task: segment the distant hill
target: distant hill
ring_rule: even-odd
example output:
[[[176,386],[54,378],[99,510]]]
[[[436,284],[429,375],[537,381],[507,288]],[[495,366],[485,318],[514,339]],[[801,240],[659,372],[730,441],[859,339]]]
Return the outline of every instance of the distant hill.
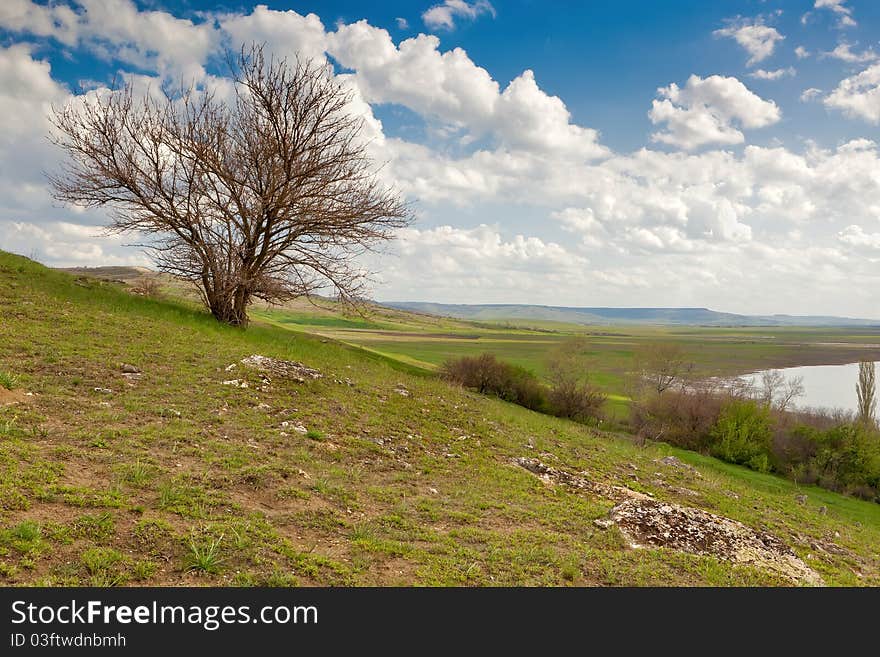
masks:
[[[144,267],[130,266],[98,266],[96,267],[81,267],[57,268],[60,270],[78,276],[87,276],[104,280],[109,280],[129,282],[139,279],[146,276],[156,276],[156,272]]]
[[[706,308],[653,308],[567,307],[512,304],[445,304],[425,302],[383,302],[385,306],[405,310],[463,319],[489,321],[512,320],[538,320],[587,325],[640,324],[711,326],[794,326],[811,327],[880,326],[880,320],[825,316],[797,316],[780,314],[763,316],[744,315],[714,311]]]

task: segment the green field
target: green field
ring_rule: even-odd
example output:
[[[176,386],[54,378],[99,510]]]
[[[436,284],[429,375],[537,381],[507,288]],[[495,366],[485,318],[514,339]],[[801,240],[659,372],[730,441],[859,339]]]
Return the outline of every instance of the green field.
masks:
[[[807,365],[840,364],[866,359],[880,360],[880,328],[856,329],[774,327],[770,328],[660,327],[588,327],[543,321],[498,323],[476,323],[447,318],[435,318],[436,325],[427,325],[422,317],[390,309],[374,308],[363,317],[344,317],[335,309],[319,316],[301,306],[289,309],[260,309],[254,316],[285,328],[318,334],[432,371],[449,358],[490,353],[505,361],[524,367],[540,377],[546,377],[549,358],[560,345],[576,337],[585,340],[581,358],[590,379],[609,394],[606,414],[619,420],[627,416],[627,380],[632,368],[634,351],[641,345],[664,342],[679,344],[695,366],[695,375],[707,377],[737,375],[764,369]]]
[[[764,475],[661,444],[638,445],[628,436],[598,431],[450,386],[409,363],[330,339],[361,334],[364,329],[290,322],[281,327],[258,320],[248,331],[222,326],[186,301],[140,299],[120,285],[54,272],[21,257],[0,253],[0,426],[0,582],[9,585],[555,585],[791,585],[792,581],[761,568],[667,548],[633,549],[617,528],[598,526],[616,503],[606,495],[544,482],[512,461],[530,456],[606,487],[617,487],[721,515],[775,535],[830,585],[880,585],[880,506]],[[482,328],[452,321],[388,314],[365,321],[451,336],[410,341],[383,338],[384,342],[436,362],[450,345],[482,345],[485,337],[538,366],[542,345],[566,335]],[[239,362],[253,354],[301,361],[325,376],[300,383],[274,375],[268,383]],[[597,352],[611,364],[623,362],[634,336],[594,336]],[[327,318],[333,312],[294,308],[283,312]],[[142,373],[127,378],[121,364],[134,364]],[[249,381],[247,388],[222,383],[229,379]],[[674,454],[684,467],[659,460]]]

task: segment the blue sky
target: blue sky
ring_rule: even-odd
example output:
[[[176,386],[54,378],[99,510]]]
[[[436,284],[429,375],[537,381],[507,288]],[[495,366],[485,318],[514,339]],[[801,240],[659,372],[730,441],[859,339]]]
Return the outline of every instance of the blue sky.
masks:
[[[688,305],[740,312],[831,313],[875,317],[880,257],[880,162],[875,142],[880,115],[880,3],[861,0],[602,2],[471,1],[226,3],[111,0],[5,0],[0,7],[0,104],[5,125],[0,144],[0,247],[32,254],[48,264],[146,263],[142,253],[96,230],[107,216],[51,203],[42,173],[58,165],[59,155],[46,144],[46,111],[51,103],[79,102],[81,91],[106,85],[117,73],[146,87],[185,77],[213,84],[220,52],[243,41],[264,41],[279,53],[327,57],[354,92],[370,128],[376,160],[388,163],[382,173],[414,203],[418,218],[381,259],[364,263],[377,271],[376,298],[461,302],[524,302],[573,305]]]

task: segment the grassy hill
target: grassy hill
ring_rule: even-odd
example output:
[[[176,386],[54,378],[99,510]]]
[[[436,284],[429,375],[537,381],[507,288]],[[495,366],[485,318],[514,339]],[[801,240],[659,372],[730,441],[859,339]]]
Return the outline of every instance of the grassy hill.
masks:
[[[323,337],[260,321],[245,332],[220,325],[185,302],[147,300],[128,293],[120,285],[50,270],[21,257],[0,253],[0,580],[6,584],[81,585],[85,584],[348,585],[766,585],[794,583],[773,570],[668,548],[637,549],[607,514],[619,505],[618,495],[650,494],[655,501],[718,514],[775,537],[830,585],[880,584],[880,506],[753,472],[663,445],[637,446],[629,437],[603,433],[451,387],[415,367]],[[267,379],[240,361],[254,354],[301,362],[324,376],[300,381],[274,373]],[[537,459],[551,470],[522,467],[523,459]],[[123,372],[123,364],[133,365],[140,373]]]

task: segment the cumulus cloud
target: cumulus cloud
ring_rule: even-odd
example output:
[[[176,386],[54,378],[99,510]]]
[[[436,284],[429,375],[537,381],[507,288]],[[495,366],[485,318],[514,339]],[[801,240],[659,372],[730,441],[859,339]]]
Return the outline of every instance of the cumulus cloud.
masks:
[[[409,23],[407,19],[402,17],[396,17],[395,21],[399,29],[404,30],[409,29]]]
[[[520,234],[505,238],[498,225],[481,224],[470,229],[445,225],[424,229],[406,229],[400,232],[395,248],[397,256],[389,259],[383,267],[383,278],[394,281],[390,295],[398,299],[427,299],[460,303],[485,302],[487,294],[497,300],[535,297],[549,286],[579,290],[590,277],[589,261],[584,255],[573,252],[554,242]]]
[[[445,0],[440,4],[434,5],[428,9],[421,15],[426,26],[431,29],[443,29],[450,30],[454,29],[456,19],[474,20],[485,13],[494,17],[496,13],[494,8],[488,0],[480,0],[470,3],[465,0]]]
[[[835,90],[824,99],[824,104],[828,107],[842,111],[847,116],[853,118],[859,118],[874,124],[880,123],[880,64],[875,64],[856,75],[844,79],[840,82]]]
[[[532,148],[562,156],[593,158],[602,156],[608,151],[598,143],[599,135],[595,130],[572,124],[569,112],[562,100],[541,90],[532,71],[527,70],[510,82],[503,91],[487,71],[473,62],[464,50],[457,48],[442,53],[436,36],[422,34],[395,44],[387,31],[361,21],[338,27],[336,31],[327,35],[327,51],[345,67],[356,70],[354,80],[367,102],[401,104],[426,117],[464,131],[470,140],[490,133],[505,148]]]
[[[801,46],[797,46],[794,51],[797,58],[802,59],[809,57],[811,53],[805,47]]]
[[[785,38],[776,28],[766,25],[761,17],[753,19],[738,18],[729,20],[727,27],[715,30],[713,34],[718,37],[725,37],[734,39],[739,45],[745,49],[750,56],[747,65],[751,66],[770,57],[773,53],[777,43]]]
[[[837,15],[838,19],[838,26],[844,28],[857,26],[857,22],[852,17],[852,9],[846,5],[846,0],[815,0],[814,9],[827,9]]]
[[[793,67],[788,67],[786,68],[782,68],[771,70],[758,69],[751,73],[750,76],[756,79],[769,80],[777,80],[789,76],[796,76],[796,69]]]
[[[814,87],[804,89],[799,98],[801,102],[809,102],[814,100],[822,95],[822,90]]]
[[[853,52],[851,43],[841,42],[831,51],[822,53],[822,58],[834,58],[849,63],[864,63],[876,60],[878,56],[870,47],[864,50],[860,53]]]
[[[244,43],[265,43],[275,53],[290,58],[298,54],[303,57],[322,60],[326,49],[326,33],[322,22],[316,14],[312,13],[302,15],[292,10],[271,10],[265,5],[257,5],[250,14],[227,14],[218,16],[218,21],[226,37],[227,44],[235,48]]]
[[[689,150],[708,144],[738,144],[744,141],[744,135],[738,127],[749,129],[766,127],[779,121],[781,114],[777,105],[772,101],[765,100],[752,92],[736,78],[713,75],[706,79],[692,74],[683,88],[674,83],[658,89],[659,99],[655,99],[648,115],[654,124],[665,124],[665,131],[653,133],[652,140]]]
[[[420,224],[402,233],[393,256],[376,263],[384,278],[378,298],[416,298],[456,302],[525,302],[597,305],[708,305],[744,312],[824,312],[856,315],[873,313],[880,229],[880,159],[875,142],[860,138],[828,150],[809,143],[797,152],[780,146],[689,152],[701,146],[742,144],[745,131],[779,122],[780,109],[730,76],[697,77],[660,89],[650,115],[656,127],[655,140],[684,150],[642,148],[631,153],[616,153],[601,145],[596,130],[575,123],[563,100],[544,91],[532,71],[524,71],[503,86],[461,49],[442,50],[436,36],[421,35],[395,43],[387,31],[363,21],[326,27],[317,15],[272,10],[260,5],[249,13],[205,15],[204,23],[168,22],[172,29],[207,31],[214,50],[181,50],[183,66],[203,66],[224,42],[264,40],[283,54],[301,51],[339,63],[339,81],[350,88],[384,175],[418,203]],[[0,49],[0,248],[31,253],[54,264],[144,264],[143,255],[100,233],[102,214],[52,207],[41,172],[58,161],[45,139],[47,106],[70,98],[70,91],[53,79],[52,68],[24,44]],[[85,7],[97,7],[99,1],[40,4],[17,1],[0,4],[0,24],[13,33],[48,36],[73,48],[104,49],[107,57],[137,69],[131,80],[155,81],[176,65],[159,50],[118,28],[106,38],[91,32]],[[844,81],[823,102],[852,115],[880,123],[880,63]],[[426,144],[386,135],[372,108],[385,103],[407,106],[440,135]],[[131,6],[119,0],[100,0],[110,9]],[[137,15],[131,24],[146,31],[150,21]],[[804,97],[821,97],[819,89],[808,89]]]
[[[50,37],[68,46],[82,45],[101,57],[119,61],[174,77],[201,78],[204,73],[203,63],[218,45],[218,34],[210,23],[195,24],[192,20],[178,18],[165,11],[142,11],[130,0],[75,0],[69,4],[38,4],[29,0],[5,0],[0,5],[0,28],[41,37]]]
[[[858,225],[849,225],[838,233],[837,237],[840,242],[850,247],[872,251],[876,251],[880,252],[880,233],[876,232],[870,233],[866,233],[862,227]]]

